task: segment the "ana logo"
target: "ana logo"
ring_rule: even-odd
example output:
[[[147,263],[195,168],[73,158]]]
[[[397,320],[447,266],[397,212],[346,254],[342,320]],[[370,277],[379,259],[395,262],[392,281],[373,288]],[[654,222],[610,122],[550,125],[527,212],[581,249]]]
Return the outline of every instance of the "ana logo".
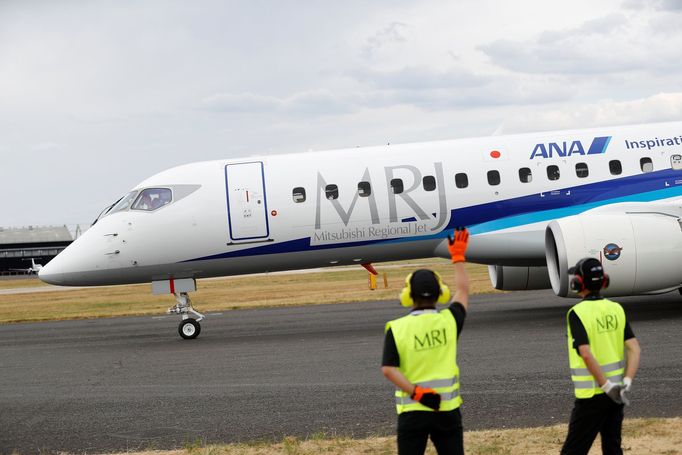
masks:
[[[605,258],[612,261],[617,260],[620,256],[623,248],[614,243],[611,243],[606,245],[603,249],[603,251]]]
[[[542,143],[536,144],[529,159],[540,158],[565,157],[575,155],[581,155],[604,154],[611,139],[611,136],[595,137],[586,152],[582,142],[578,140],[570,141]]]

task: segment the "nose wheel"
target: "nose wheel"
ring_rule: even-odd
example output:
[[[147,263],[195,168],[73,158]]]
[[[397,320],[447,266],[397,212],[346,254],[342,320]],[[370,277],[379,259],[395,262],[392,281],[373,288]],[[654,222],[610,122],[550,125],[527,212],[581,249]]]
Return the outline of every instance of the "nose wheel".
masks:
[[[182,321],[179,325],[178,329],[180,336],[184,339],[194,339],[199,335],[201,331],[201,327],[200,323],[196,320],[191,318],[187,318]]]
[[[182,320],[179,325],[178,330],[180,336],[184,339],[194,339],[200,334],[201,328],[199,321],[204,320],[204,315],[193,309],[189,295],[185,292],[181,293],[175,293],[176,305],[168,309],[168,314],[177,314],[182,316]],[[190,315],[195,315],[197,319],[190,317]]]

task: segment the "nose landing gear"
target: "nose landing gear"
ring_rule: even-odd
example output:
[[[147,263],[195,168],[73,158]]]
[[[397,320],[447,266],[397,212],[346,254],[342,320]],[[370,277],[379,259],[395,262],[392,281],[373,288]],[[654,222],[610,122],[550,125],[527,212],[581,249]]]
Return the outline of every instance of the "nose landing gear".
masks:
[[[190,318],[182,320],[178,328],[178,332],[183,339],[193,339],[197,337],[200,333],[201,327],[198,321]]]
[[[201,325],[198,323],[206,317],[192,308],[190,297],[187,292],[182,292],[180,293],[174,293],[176,300],[176,305],[168,309],[168,314],[177,314],[182,316],[182,320],[179,325],[178,330],[180,336],[184,339],[194,339],[201,333]],[[190,317],[190,315],[195,315],[197,319]]]

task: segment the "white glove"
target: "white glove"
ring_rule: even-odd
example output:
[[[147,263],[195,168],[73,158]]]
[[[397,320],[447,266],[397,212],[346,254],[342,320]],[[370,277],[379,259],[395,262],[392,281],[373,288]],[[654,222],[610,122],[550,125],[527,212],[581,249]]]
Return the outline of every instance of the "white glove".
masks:
[[[620,391],[620,397],[623,404],[627,406],[630,404],[630,400],[628,396],[629,392],[630,392],[632,383],[632,379],[626,376],[623,380],[623,386]]]
[[[600,387],[615,403],[619,404],[623,404],[623,401],[621,397],[621,390],[624,388],[620,385],[614,383],[607,379],[607,381]]]
[[[624,377],[623,381],[623,385],[625,392],[630,392],[631,390],[632,383],[632,379],[629,377]]]

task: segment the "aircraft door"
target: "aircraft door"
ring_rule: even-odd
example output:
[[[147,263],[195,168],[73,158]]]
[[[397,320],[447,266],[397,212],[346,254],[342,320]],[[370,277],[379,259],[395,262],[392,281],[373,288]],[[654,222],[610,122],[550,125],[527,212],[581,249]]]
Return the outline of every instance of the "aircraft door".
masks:
[[[228,222],[231,239],[235,241],[242,240],[256,240],[269,238],[269,231],[263,162],[246,162],[248,163],[227,164],[225,169],[228,217]]]

